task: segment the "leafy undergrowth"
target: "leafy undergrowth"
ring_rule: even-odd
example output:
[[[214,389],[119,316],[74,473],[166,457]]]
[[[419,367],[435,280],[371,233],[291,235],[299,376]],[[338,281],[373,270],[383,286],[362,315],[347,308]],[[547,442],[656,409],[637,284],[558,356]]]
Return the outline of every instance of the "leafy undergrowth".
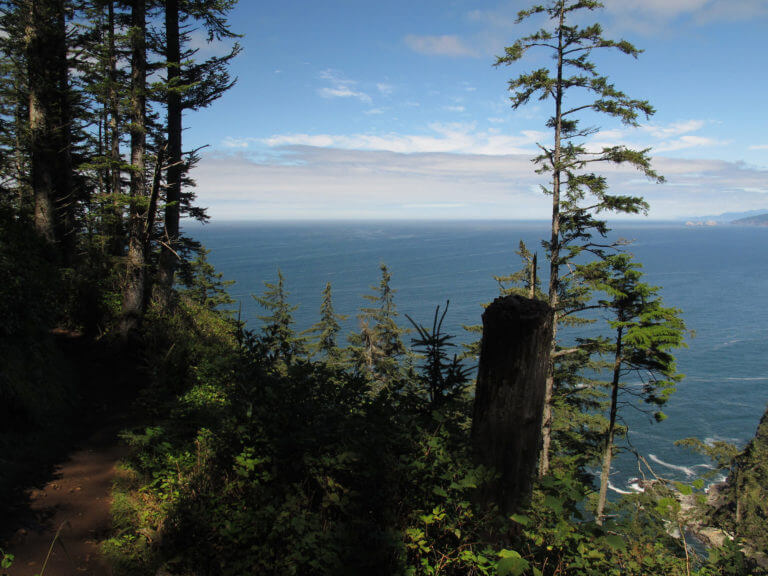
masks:
[[[549,575],[742,574],[738,549],[725,550],[709,559],[698,558],[669,534],[674,511],[657,497],[639,495],[623,502],[604,526],[598,526],[591,515],[593,490],[574,467],[562,462],[537,486],[529,508],[507,519],[492,510],[478,508],[473,501],[474,489],[493,474],[472,464],[469,443],[471,397],[464,382],[460,393],[435,397],[427,394],[425,377],[407,360],[396,376],[383,381],[334,356],[333,362],[265,353],[263,340],[240,330],[235,322],[185,300],[176,316],[150,322],[144,336],[148,373],[153,379],[142,400],[156,416],[154,424],[124,433],[134,452],[119,475],[114,500],[114,536],[103,546],[118,575],[141,575],[158,573],[227,575],[260,574]]]

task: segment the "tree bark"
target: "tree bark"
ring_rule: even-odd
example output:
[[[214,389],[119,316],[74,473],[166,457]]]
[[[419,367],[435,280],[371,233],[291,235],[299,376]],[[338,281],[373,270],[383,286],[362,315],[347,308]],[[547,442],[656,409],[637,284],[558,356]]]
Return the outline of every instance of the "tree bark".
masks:
[[[146,49],[146,7],[145,0],[133,0],[132,6],[131,45],[131,124],[130,128],[131,142],[131,153],[129,239],[126,276],[123,294],[120,331],[124,336],[134,330],[139,324],[144,307],[146,268],[143,245],[144,218],[141,211],[141,204],[146,195],[146,168],[145,164],[146,144],[146,76],[147,72]]]
[[[108,73],[109,80],[108,91],[108,122],[110,150],[109,175],[108,187],[110,192],[112,209],[110,215],[111,221],[110,232],[110,251],[113,256],[121,256],[124,248],[123,225],[123,204],[120,200],[120,195],[122,191],[121,176],[121,169],[122,159],[120,151],[120,110],[118,89],[117,64],[117,54],[115,38],[115,23],[114,0],[109,0],[107,4],[108,14],[107,32],[109,68]]]
[[[70,144],[70,117],[65,13],[63,0],[30,0],[26,36],[26,52],[28,71],[31,178],[34,200],[34,224],[39,233],[51,243],[58,245],[65,265],[72,265],[75,252],[75,241],[73,180]]]
[[[617,334],[615,355],[613,372],[610,409],[609,416],[609,423],[605,439],[603,450],[603,458],[598,503],[596,513],[596,520],[597,524],[602,525],[605,506],[607,498],[607,492],[610,475],[611,466],[618,406],[618,393],[620,380],[622,360],[622,341],[623,329],[619,328]]]
[[[496,503],[503,514],[513,513],[526,503],[531,493],[541,441],[541,430],[552,318],[551,308],[544,302],[513,295],[496,299],[483,313],[483,330],[472,429],[472,441],[476,463],[495,469],[500,474],[499,478],[482,486],[477,493],[482,506]]]
[[[158,305],[162,308],[167,308],[170,303],[171,293],[178,259],[177,252],[179,236],[181,199],[181,182],[183,173],[182,158],[182,102],[179,86],[181,59],[181,53],[179,27],[179,0],[167,0],[165,18],[167,74],[168,87],[167,98],[167,115],[168,167],[166,181],[165,237],[161,250],[155,298]]]
[[[552,211],[550,247],[550,275],[548,295],[549,305],[554,312],[549,341],[549,357],[546,380],[544,409],[542,423],[542,441],[538,473],[541,478],[549,472],[553,413],[552,408],[554,389],[554,356],[557,346],[557,334],[560,281],[559,273],[560,259],[560,227],[561,223],[560,206],[561,170],[560,164],[561,154],[563,87],[563,27],[565,19],[564,6],[561,4],[558,39],[558,56],[557,69],[554,150],[552,160],[553,175],[552,190]]]

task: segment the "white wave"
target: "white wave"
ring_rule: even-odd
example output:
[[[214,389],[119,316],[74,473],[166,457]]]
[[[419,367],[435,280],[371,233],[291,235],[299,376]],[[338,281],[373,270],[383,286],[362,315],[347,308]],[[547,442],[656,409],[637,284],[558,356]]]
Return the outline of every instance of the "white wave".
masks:
[[[715,435],[717,436],[705,437],[704,442],[707,446],[713,446],[715,442],[724,442],[732,444],[738,444],[743,441],[739,438],[719,436]]]
[[[675,470],[682,472],[687,476],[691,477],[695,475],[695,473],[692,468],[668,463],[663,461],[653,454],[649,454],[649,458],[653,461],[662,466],[666,467],[670,469]]]
[[[634,491],[628,491],[620,489],[616,487],[611,483],[609,481],[608,486],[608,488],[619,494],[624,495],[634,494]]]
[[[715,345],[714,348],[716,350],[731,346],[733,345],[745,341],[742,339],[733,339],[724,342],[718,345]]]
[[[644,487],[640,484],[638,479],[632,479],[636,481],[630,483],[628,486],[631,490],[637,493],[641,493],[645,491]]]
[[[705,487],[704,492],[708,494],[709,493],[711,488],[716,485],[723,484],[727,479],[726,475],[720,474],[711,482]]]
[[[764,381],[768,381],[768,377],[730,377],[716,378],[697,376],[687,376],[686,380],[690,382],[694,381],[702,383],[718,383],[726,381],[733,382],[743,382]]]

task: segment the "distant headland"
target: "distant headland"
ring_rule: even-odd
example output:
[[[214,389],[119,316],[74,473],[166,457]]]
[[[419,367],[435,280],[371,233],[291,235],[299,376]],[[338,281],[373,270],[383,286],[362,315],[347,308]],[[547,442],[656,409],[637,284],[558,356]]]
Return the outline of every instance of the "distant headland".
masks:
[[[764,209],[756,210],[745,212],[730,212],[712,216],[707,216],[692,218],[686,221],[686,226],[721,226],[726,225],[749,226],[768,226],[768,208]]]

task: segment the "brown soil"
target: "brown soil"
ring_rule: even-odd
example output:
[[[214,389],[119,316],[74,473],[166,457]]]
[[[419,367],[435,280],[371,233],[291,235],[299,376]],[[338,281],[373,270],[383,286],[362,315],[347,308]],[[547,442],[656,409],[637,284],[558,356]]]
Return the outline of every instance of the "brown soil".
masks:
[[[68,576],[82,574],[97,576],[108,576],[112,573],[99,551],[100,542],[109,535],[111,524],[110,510],[111,502],[110,493],[117,463],[126,453],[126,448],[116,440],[116,428],[113,426],[98,432],[85,441],[81,448],[71,454],[66,462],[57,467],[54,478],[42,488],[29,491],[30,503],[30,515],[16,531],[7,548],[16,557],[9,576],[32,576],[41,573],[47,558],[43,576]]]

